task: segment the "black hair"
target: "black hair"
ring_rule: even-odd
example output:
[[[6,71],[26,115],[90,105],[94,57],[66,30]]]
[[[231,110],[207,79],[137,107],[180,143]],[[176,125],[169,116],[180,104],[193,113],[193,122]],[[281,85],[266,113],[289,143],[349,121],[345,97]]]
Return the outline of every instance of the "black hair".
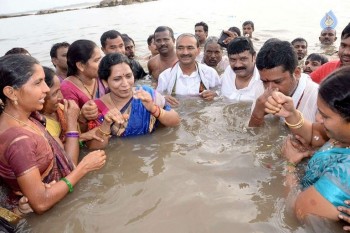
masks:
[[[166,26],[161,26],[157,27],[154,33],[155,36],[155,33],[166,31],[169,31],[170,35],[171,38],[175,41],[174,33],[172,29],[170,27]]]
[[[78,40],[72,43],[69,47],[67,54],[67,65],[68,67],[67,76],[77,75],[78,69],[76,65],[77,62],[82,62],[80,63],[86,64],[89,59],[90,59],[92,55],[94,50],[97,46],[93,41],[87,40],[81,39],[83,40]]]
[[[198,49],[199,47],[199,41],[197,37],[191,33],[183,33],[179,35],[176,40],[176,45],[178,41],[184,37],[191,37],[195,38],[196,42],[196,45]]]
[[[112,54],[107,54],[107,55],[103,57],[99,65],[98,74],[99,78],[103,80],[107,81],[109,77],[111,74],[111,67],[118,64],[124,63],[130,66],[130,67],[132,71],[132,65],[130,61],[126,55],[119,53],[110,53]]]
[[[152,34],[148,36],[147,41],[148,46],[150,46],[152,42],[152,39],[154,39],[154,34]]]
[[[100,38],[101,45],[104,49],[105,48],[107,39],[114,39],[120,37],[121,37],[121,33],[115,30],[111,30],[104,32]]]
[[[7,86],[12,86],[15,90],[20,88],[30,79],[34,72],[34,65],[40,63],[36,59],[30,56],[22,54],[12,54],[1,57],[0,58],[0,98],[5,105],[6,103],[6,97],[2,90]],[[4,110],[2,105],[0,108],[0,113]]]
[[[135,45],[134,40],[129,36],[126,34],[122,34],[121,36],[125,45],[127,43],[128,43],[130,40],[135,47]]]
[[[308,55],[306,59],[306,60],[317,61],[321,63],[321,65],[322,65],[328,62],[328,58],[324,55],[317,53],[313,53],[309,55]]]
[[[293,43],[300,42],[305,42],[306,44],[306,48],[308,45],[308,44],[306,40],[303,38],[299,37],[295,39],[290,43],[293,45],[295,44]]]
[[[346,38],[350,37],[350,22],[343,30],[341,34],[341,39],[343,40],[344,39],[348,39]]]
[[[228,45],[227,50],[227,54],[229,55],[238,54],[248,50],[251,55],[255,55],[256,54],[256,50],[255,52],[254,48],[252,41],[249,38],[245,37],[237,37],[231,41]]]
[[[62,47],[64,47],[65,48],[70,46],[71,45],[67,42],[59,42],[61,43],[56,43],[51,47],[50,52],[50,57],[53,58],[57,58],[57,50]]]
[[[293,47],[288,41],[273,40],[269,42],[264,44],[261,48],[257,55],[256,60],[256,65],[259,70],[267,69],[271,69],[282,65],[284,71],[289,71],[290,74],[293,74],[298,64],[298,59]]]
[[[245,21],[242,25],[242,27],[246,26],[247,25],[251,25],[251,26],[254,31],[254,23],[252,21],[248,20],[249,21]]]
[[[321,83],[319,89],[319,95],[322,99],[328,106],[332,110],[340,115],[346,122],[350,122],[350,66],[345,66],[336,70],[327,76]]]
[[[5,55],[16,54],[27,54],[31,55],[30,54],[26,49],[19,47],[15,47],[11,49],[6,52]]]
[[[234,26],[232,28],[231,26],[228,30],[228,31],[235,32],[237,32],[235,33],[239,36],[241,36],[241,32],[239,28]]]
[[[51,88],[54,84],[54,76],[56,75],[53,69],[49,68],[50,67],[43,66],[44,71],[45,75],[45,81],[48,87]]]
[[[197,23],[196,22],[195,27],[200,26],[202,26],[204,31],[207,32],[208,32],[208,25],[204,22],[202,21]]]

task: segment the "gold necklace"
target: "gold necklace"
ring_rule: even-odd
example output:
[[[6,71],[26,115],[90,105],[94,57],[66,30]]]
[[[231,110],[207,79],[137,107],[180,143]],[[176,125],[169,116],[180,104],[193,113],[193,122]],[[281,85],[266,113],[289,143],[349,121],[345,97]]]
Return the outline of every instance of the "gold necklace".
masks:
[[[90,96],[92,100],[93,98],[93,93],[91,93],[94,92],[96,84],[96,80],[95,79],[94,87],[92,92],[89,90],[78,75],[73,75],[78,78],[78,79],[82,84],[85,89],[88,93]]]
[[[34,131],[37,132],[37,133],[45,138],[44,133],[41,131],[37,129],[25,122],[18,119],[12,115],[11,115],[8,113],[4,111],[3,112],[3,113],[16,121],[23,127],[24,126],[26,126],[30,128]]]
[[[336,140],[333,140],[331,143],[331,148],[334,148],[335,146],[340,144],[340,142]],[[345,146],[347,147],[341,147],[344,148],[349,149],[350,147],[350,146]]]
[[[119,111],[119,108],[118,108],[116,103],[115,102],[112,98],[111,95],[112,95],[110,92],[109,97],[110,97],[112,104],[113,102],[114,107],[116,107]]]

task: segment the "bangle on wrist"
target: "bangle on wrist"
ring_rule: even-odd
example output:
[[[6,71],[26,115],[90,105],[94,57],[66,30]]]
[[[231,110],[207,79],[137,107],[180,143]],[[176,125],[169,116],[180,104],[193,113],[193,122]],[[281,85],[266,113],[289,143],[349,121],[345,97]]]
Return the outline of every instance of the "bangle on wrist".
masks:
[[[101,127],[98,127],[99,132],[104,136],[110,136],[111,132],[106,132],[101,129]]]
[[[65,135],[66,135],[67,138],[70,138],[68,137],[73,138],[79,138],[79,132],[77,131],[67,131]]]
[[[158,118],[158,119],[164,115],[164,109],[160,109],[160,112],[157,118]]]
[[[285,119],[285,124],[290,128],[294,129],[298,129],[302,127],[304,124],[304,118],[302,113],[298,110],[295,110],[298,112],[300,119],[296,124],[292,124],[288,122]]]
[[[69,182],[71,181],[69,181],[64,177],[59,180],[61,180],[66,183],[67,187],[68,185],[69,193],[72,193],[74,190],[73,185]]]

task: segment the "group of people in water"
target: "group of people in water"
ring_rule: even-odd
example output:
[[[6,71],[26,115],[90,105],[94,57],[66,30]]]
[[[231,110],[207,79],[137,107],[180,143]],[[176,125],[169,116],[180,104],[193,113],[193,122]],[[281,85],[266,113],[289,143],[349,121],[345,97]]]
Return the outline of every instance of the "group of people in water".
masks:
[[[182,33],[175,40],[173,30],[167,26],[159,26],[147,40],[151,55],[147,57],[147,73],[136,58],[134,41],[126,34],[113,30],[103,33],[101,37],[101,48],[92,40],[80,39],[70,44],[66,42],[57,43],[52,46],[50,54],[55,71],[48,67],[44,67],[24,49],[14,48],[0,58],[0,141],[0,174],[3,194],[2,211],[10,211],[15,220],[31,212],[41,214],[52,207],[69,193],[74,191],[74,185],[87,174],[104,167],[107,157],[104,151],[111,137],[124,137],[150,134],[159,126],[174,127],[180,125],[180,117],[175,108],[181,104],[177,96],[198,96],[206,101],[218,101],[219,95],[234,102],[252,102],[251,115],[247,123],[249,127],[260,127],[272,118],[277,118],[290,129],[291,135],[286,138],[282,151],[286,159],[286,183],[288,189],[300,188],[293,205],[296,215],[301,220],[305,220],[311,214],[335,221],[342,220],[349,222],[350,174],[350,104],[350,24],[343,29],[337,54],[338,58],[334,60],[334,53],[311,54],[307,57],[307,41],[300,37],[290,42],[271,37],[257,52],[253,42],[259,39],[253,37],[254,23],[248,20],[242,24],[243,35],[236,26],[223,31],[223,38],[208,37],[208,25],[203,22],[195,23],[195,34]],[[324,28],[319,39],[327,52],[336,40],[335,29]],[[134,81],[147,77],[152,77],[152,85],[136,85]],[[301,160],[308,160],[304,177],[298,179]],[[92,151],[79,160],[79,151],[84,145]],[[350,226],[344,226],[344,230],[350,230]]]

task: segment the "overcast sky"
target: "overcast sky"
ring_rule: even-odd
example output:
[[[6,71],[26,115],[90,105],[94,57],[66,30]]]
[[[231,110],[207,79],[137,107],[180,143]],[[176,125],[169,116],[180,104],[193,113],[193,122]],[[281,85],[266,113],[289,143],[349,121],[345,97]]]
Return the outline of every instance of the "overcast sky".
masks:
[[[2,14],[23,13],[21,12],[35,11],[43,9],[50,9],[50,8],[66,6],[75,4],[86,3],[92,3],[90,2],[96,3],[101,2],[98,0],[0,0],[0,15]]]

